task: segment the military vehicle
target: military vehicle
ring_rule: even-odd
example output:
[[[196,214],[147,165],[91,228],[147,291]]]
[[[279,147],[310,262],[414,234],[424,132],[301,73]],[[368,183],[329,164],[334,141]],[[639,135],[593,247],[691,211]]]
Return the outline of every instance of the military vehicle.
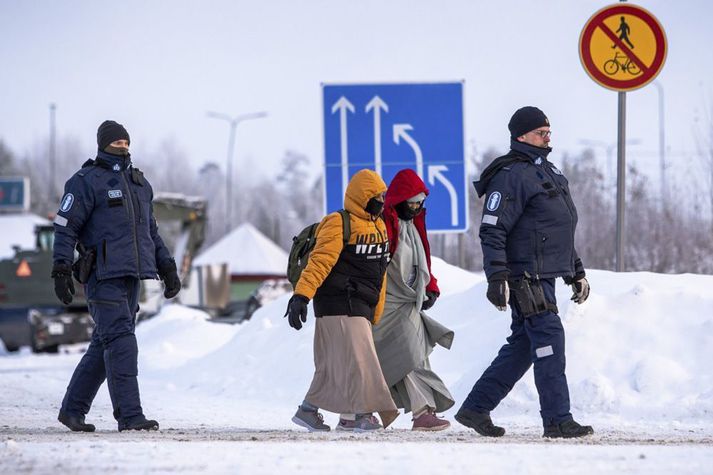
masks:
[[[24,345],[30,345],[33,351],[57,352],[59,345],[86,341],[90,339],[93,326],[83,291],[83,286],[75,281],[76,294],[70,306],[61,305],[54,293],[53,282],[50,276],[53,262],[52,255],[54,235],[53,225],[37,225],[35,229],[36,240],[34,249],[26,250],[16,248],[12,258],[0,260],[0,336],[7,350],[13,351]],[[173,251],[181,279],[184,285],[190,281],[191,262],[204,240],[206,213],[206,201],[202,198],[170,193],[156,193],[153,204],[155,214],[159,227],[159,232],[167,246]],[[140,303],[141,311],[139,319],[158,311],[163,301],[162,288],[158,281],[144,281]]]

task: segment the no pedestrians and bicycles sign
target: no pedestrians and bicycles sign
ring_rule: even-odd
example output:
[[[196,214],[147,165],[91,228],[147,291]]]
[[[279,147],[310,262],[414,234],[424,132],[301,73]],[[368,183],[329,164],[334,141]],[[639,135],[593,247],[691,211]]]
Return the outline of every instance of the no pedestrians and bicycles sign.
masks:
[[[667,40],[662,26],[652,14],[643,8],[629,4],[615,4],[603,8],[595,13],[588,21],[582,31],[579,42],[580,59],[585,70],[593,80],[604,87],[621,92],[641,88],[653,80],[661,70],[665,61],[667,52]]]

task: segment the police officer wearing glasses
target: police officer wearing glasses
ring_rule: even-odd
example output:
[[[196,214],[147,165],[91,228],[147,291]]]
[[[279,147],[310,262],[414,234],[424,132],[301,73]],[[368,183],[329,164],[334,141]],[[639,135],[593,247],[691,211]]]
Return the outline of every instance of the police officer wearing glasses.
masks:
[[[552,150],[549,146],[551,132],[549,120],[539,108],[529,106],[516,110],[508,125],[511,136],[511,151],[506,155],[495,159],[474,184],[479,197],[485,196],[480,235],[486,276],[488,280],[487,299],[501,311],[505,311],[509,303],[512,313],[511,334],[495,359],[476,383],[454,419],[485,436],[496,437],[504,436],[505,430],[493,424],[489,415],[532,365],[539,398],[545,437],[566,438],[586,436],[593,433],[592,427],[579,425],[570,414],[569,392],[565,372],[565,338],[555,299],[555,278],[560,277],[573,289],[572,300],[581,305],[589,296],[589,287],[582,262],[573,246],[577,215],[566,178],[547,158]]]
[[[158,430],[159,424],[154,420],[149,420],[144,416],[139,397],[137,358],[138,348],[134,332],[141,279],[162,279],[165,285],[164,297],[172,298],[180,291],[181,284],[175,263],[159,235],[152,208],[153,190],[142,172],[133,166],[129,152],[130,136],[123,126],[113,121],[104,121],[97,131],[98,154],[94,160],[89,160],[65,184],[65,193],[55,219],[54,263],[52,273],[57,297],[67,306],[72,302],[74,291],[73,274],[84,285],[90,312],[95,324],[90,345],[74,372],[61,405],[58,420],[72,431],[94,432],[95,426],[84,421],[100,385],[106,380],[119,431],[128,430]],[[75,245],[82,257],[73,265]]]

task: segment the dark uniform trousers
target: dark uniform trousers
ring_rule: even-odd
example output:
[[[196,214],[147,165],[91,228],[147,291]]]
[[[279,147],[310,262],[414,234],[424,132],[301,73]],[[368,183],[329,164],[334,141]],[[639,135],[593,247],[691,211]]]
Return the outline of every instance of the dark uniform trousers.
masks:
[[[564,330],[559,316],[552,311],[548,311],[524,318],[521,315],[511,295],[510,302],[512,310],[511,334],[495,359],[474,386],[463,405],[467,409],[482,413],[490,413],[512,389],[530,367],[534,363],[534,377],[540,401],[541,415],[545,426],[571,419],[568,387],[565,372],[565,341]],[[554,279],[543,279],[541,281],[547,303],[556,304]]]
[[[134,277],[115,278],[97,281],[93,272],[85,288],[90,310],[95,326],[90,345],[75,370],[62,403],[62,410],[71,415],[82,416],[87,414],[99,388],[106,378],[114,412],[114,416],[120,426],[143,418],[137,379],[138,371],[138,349],[135,334],[135,319],[138,308],[140,281]]]

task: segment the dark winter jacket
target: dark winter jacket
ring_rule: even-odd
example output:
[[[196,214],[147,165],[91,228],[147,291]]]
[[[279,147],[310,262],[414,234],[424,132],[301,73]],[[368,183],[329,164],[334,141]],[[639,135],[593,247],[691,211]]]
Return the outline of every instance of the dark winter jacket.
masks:
[[[398,172],[392,180],[386,194],[384,210],[383,214],[388,234],[390,256],[394,255],[398,246],[399,226],[398,214],[394,207],[399,204],[420,193],[429,194],[429,190],[416,172],[410,169],[405,169]],[[431,259],[430,246],[427,235],[426,226],[426,209],[424,208],[413,220],[414,225],[421,239],[425,251],[430,278],[426,290],[440,295],[436,279],[431,272]]]
[[[100,280],[128,276],[144,279],[157,279],[157,269],[171,260],[170,254],[159,235],[152,209],[153,192],[151,186],[140,171],[132,166],[130,158],[99,152],[95,161],[90,160],[65,183],[65,193],[54,221],[55,234],[54,251],[54,262],[73,263],[75,245],[79,242],[88,249],[96,249],[96,279]]]
[[[514,278],[527,272],[534,277],[544,278],[563,277],[569,278],[575,275],[575,261],[578,257],[574,244],[577,213],[569,191],[567,178],[546,158],[551,149],[537,147],[513,140],[510,153],[495,160],[483,173],[478,181],[474,183],[478,196],[486,195],[480,231],[485,273],[488,278],[505,273]]]

